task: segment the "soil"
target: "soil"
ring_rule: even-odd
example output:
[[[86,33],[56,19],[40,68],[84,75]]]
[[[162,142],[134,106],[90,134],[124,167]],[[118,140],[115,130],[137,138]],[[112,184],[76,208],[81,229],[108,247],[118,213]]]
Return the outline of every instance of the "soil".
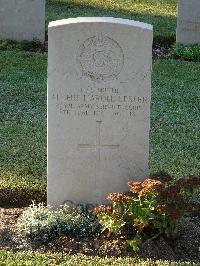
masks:
[[[108,236],[107,234],[103,234],[98,237],[87,237],[83,238],[77,237],[63,236],[52,240],[46,245],[39,243],[30,244],[24,240],[24,242],[17,237],[17,231],[16,227],[18,218],[25,208],[0,208],[0,249],[16,251],[21,251],[28,250],[44,252],[50,251],[51,252],[65,252],[69,254],[75,254],[80,253],[92,256],[96,255],[104,257],[105,256],[110,256],[121,257],[134,255],[133,254],[130,247],[128,246],[124,237],[120,237]],[[200,263],[200,255],[199,251],[200,243],[200,212],[196,212],[181,225],[179,225],[177,235],[172,239],[168,239],[161,236],[155,239],[149,239],[142,244],[140,250],[137,255],[143,258],[165,259],[172,261],[188,261],[198,263]]]

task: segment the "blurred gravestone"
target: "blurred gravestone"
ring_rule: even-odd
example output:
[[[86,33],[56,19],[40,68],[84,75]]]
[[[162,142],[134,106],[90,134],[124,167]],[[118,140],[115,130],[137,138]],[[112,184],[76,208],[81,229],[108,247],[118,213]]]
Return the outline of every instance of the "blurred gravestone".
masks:
[[[200,0],[179,0],[178,3],[178,7],[177,28],[177,32],[176,37],[177,43],[181,43],[186,45],[193,44],[200,44]]]
[[[0,39],[9,39],[19,41],[23,41],[25,40],[30,41],[37,40],[43,43],[45,36],[45,0],[0,0]]]
[[[58,206],[66,200],[71,200],[76,203],[99,203],[104,201],[108,193],[127,190],[127,181],[131,178],[137,180],[145,179],[148,175],[149,134],[150,122],[151,69],[152,53],[152,43],[153,33],[151,25],[129,20],[109,18],[77,18],[51,22],[49,26],[48,77],[48,205]]]

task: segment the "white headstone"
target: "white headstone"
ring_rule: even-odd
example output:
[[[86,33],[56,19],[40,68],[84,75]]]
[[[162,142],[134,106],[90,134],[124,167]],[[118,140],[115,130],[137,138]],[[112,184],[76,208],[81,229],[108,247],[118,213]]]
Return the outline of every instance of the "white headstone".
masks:
[[[181,43],[186,45],[193,44],[200,44],[200,0],[179,0],[178,3],[178,7],[177,28],[177,35],[176,40],[177,38],[177,43]]]
[[[77,18],[50,22],[49,27],[48,84],[48,205],[58,206],[66,200],[71,200],[76,203],[100,203],[104,201],[108,193],[128,190],[127,181],[131,179],[138,180],[145,179],[148,175],[149,132],[150,124],[150,99],[151,77],[152,45],[153,32],[151,25],[129,20],[110,18]]]
[[[0,39],[9,39],[19,41],[23,41],[25,40],[30,41],[37,40],[43,43],[45,36],[45,0],[0,0]]]

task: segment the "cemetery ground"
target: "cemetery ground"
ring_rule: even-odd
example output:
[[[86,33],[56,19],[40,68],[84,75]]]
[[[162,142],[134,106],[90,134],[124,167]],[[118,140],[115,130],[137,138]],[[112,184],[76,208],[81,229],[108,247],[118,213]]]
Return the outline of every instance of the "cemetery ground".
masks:
[[[152,261],[135,257],[121,239],[103,237],[82,239],[70,237],[57,239],[47,246],[32,247],[32,250],[38,250],[38,253],[32,253],[27,250],[31,247],[25,245],[21,247],[17,245],[15,232],[17,219],[24,209],[33,201],[46,203],[46,105],[47,53],[36,44],[25,43],[21,44],[1,42],[0,47],[0,77],[1,99],[0,125],[1,129],[0,202],[1,206],[0,237],[0,265],[155,265],[171,265],[166,261]],[[47,21],[79,16],[109,16],[127,18],[146,22],[154,25],[155,37],[152,83],[150,150],[149,166],[151,174],[164,170],[176,179],[184,176],[199,175],[200,149],[199,141],[200,133],[199,99],[200,75],[199,48],[192,49],[188,52],[183,48],[180,53],[187,53],[186,59],[191,61],[175,59],[169,48],[175,40],[176,14],[176,0],[158,1],[126,1],[125,5],[123,0],[111,1],[89,0],[58,1],[48,0],[47,5]],[[177,261],[177,265],[191,265],[192,261],[198,263],[197,245],[200,246],[200,234],[199,213],[197,209],[180,229],[182,232],[175,255],[172,243],[161,239],[155,243],[153,254],[157,258],[174,261],[182,260],[191,261],[187,263]],[[199,200],[200,196],[198,192],[190,197],[194,203],[200,204]],[[128,256],[124,258],[101,258],[106,255],[111,256]],[[53,254],[52,251],[62,251],[66,249],[66,254]],[[144,245],[144,250],[151,251],[153,243],[151,241],[151,249]],[[167,44],[167,54],[158,51],[166,48]],[[160,254],[158,249],[168,252]],[[75,255],[78,253],[82,253],[87,255]],[[150,251],[147,257],[152,255]],[[89,257],[96,255],[100,257]],[[159,48],[157,52],[156,44]]]

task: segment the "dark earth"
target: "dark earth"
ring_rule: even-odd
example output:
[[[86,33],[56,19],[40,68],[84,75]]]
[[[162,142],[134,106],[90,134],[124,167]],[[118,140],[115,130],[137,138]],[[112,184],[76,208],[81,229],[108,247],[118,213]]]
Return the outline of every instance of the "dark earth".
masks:
[[[85,238],[65,236],[53,239],[46,245],[39,243],[31,244],[18,238],[16,226],[18,218],[25,208],[0,208],[0,249],[16,251],[21,251],[28,250],[44,252],[64,252],[71,254],[81,253],[86,255],[95,256],[109,256],[122,257],[135,255],[127,244],[124,237],[116,237],[103,234],[98,237],[89,237]],[[186,261],[200,263],[200,211],[194,211],[192,216],[187,218],[183,223],[179,225],[177,235],[172,239],[168,239],[164,236],[160,236],[156,238],[145,241],[141,246],[140,250],[137,255],[143,258],[163,259],[173,261]]]

